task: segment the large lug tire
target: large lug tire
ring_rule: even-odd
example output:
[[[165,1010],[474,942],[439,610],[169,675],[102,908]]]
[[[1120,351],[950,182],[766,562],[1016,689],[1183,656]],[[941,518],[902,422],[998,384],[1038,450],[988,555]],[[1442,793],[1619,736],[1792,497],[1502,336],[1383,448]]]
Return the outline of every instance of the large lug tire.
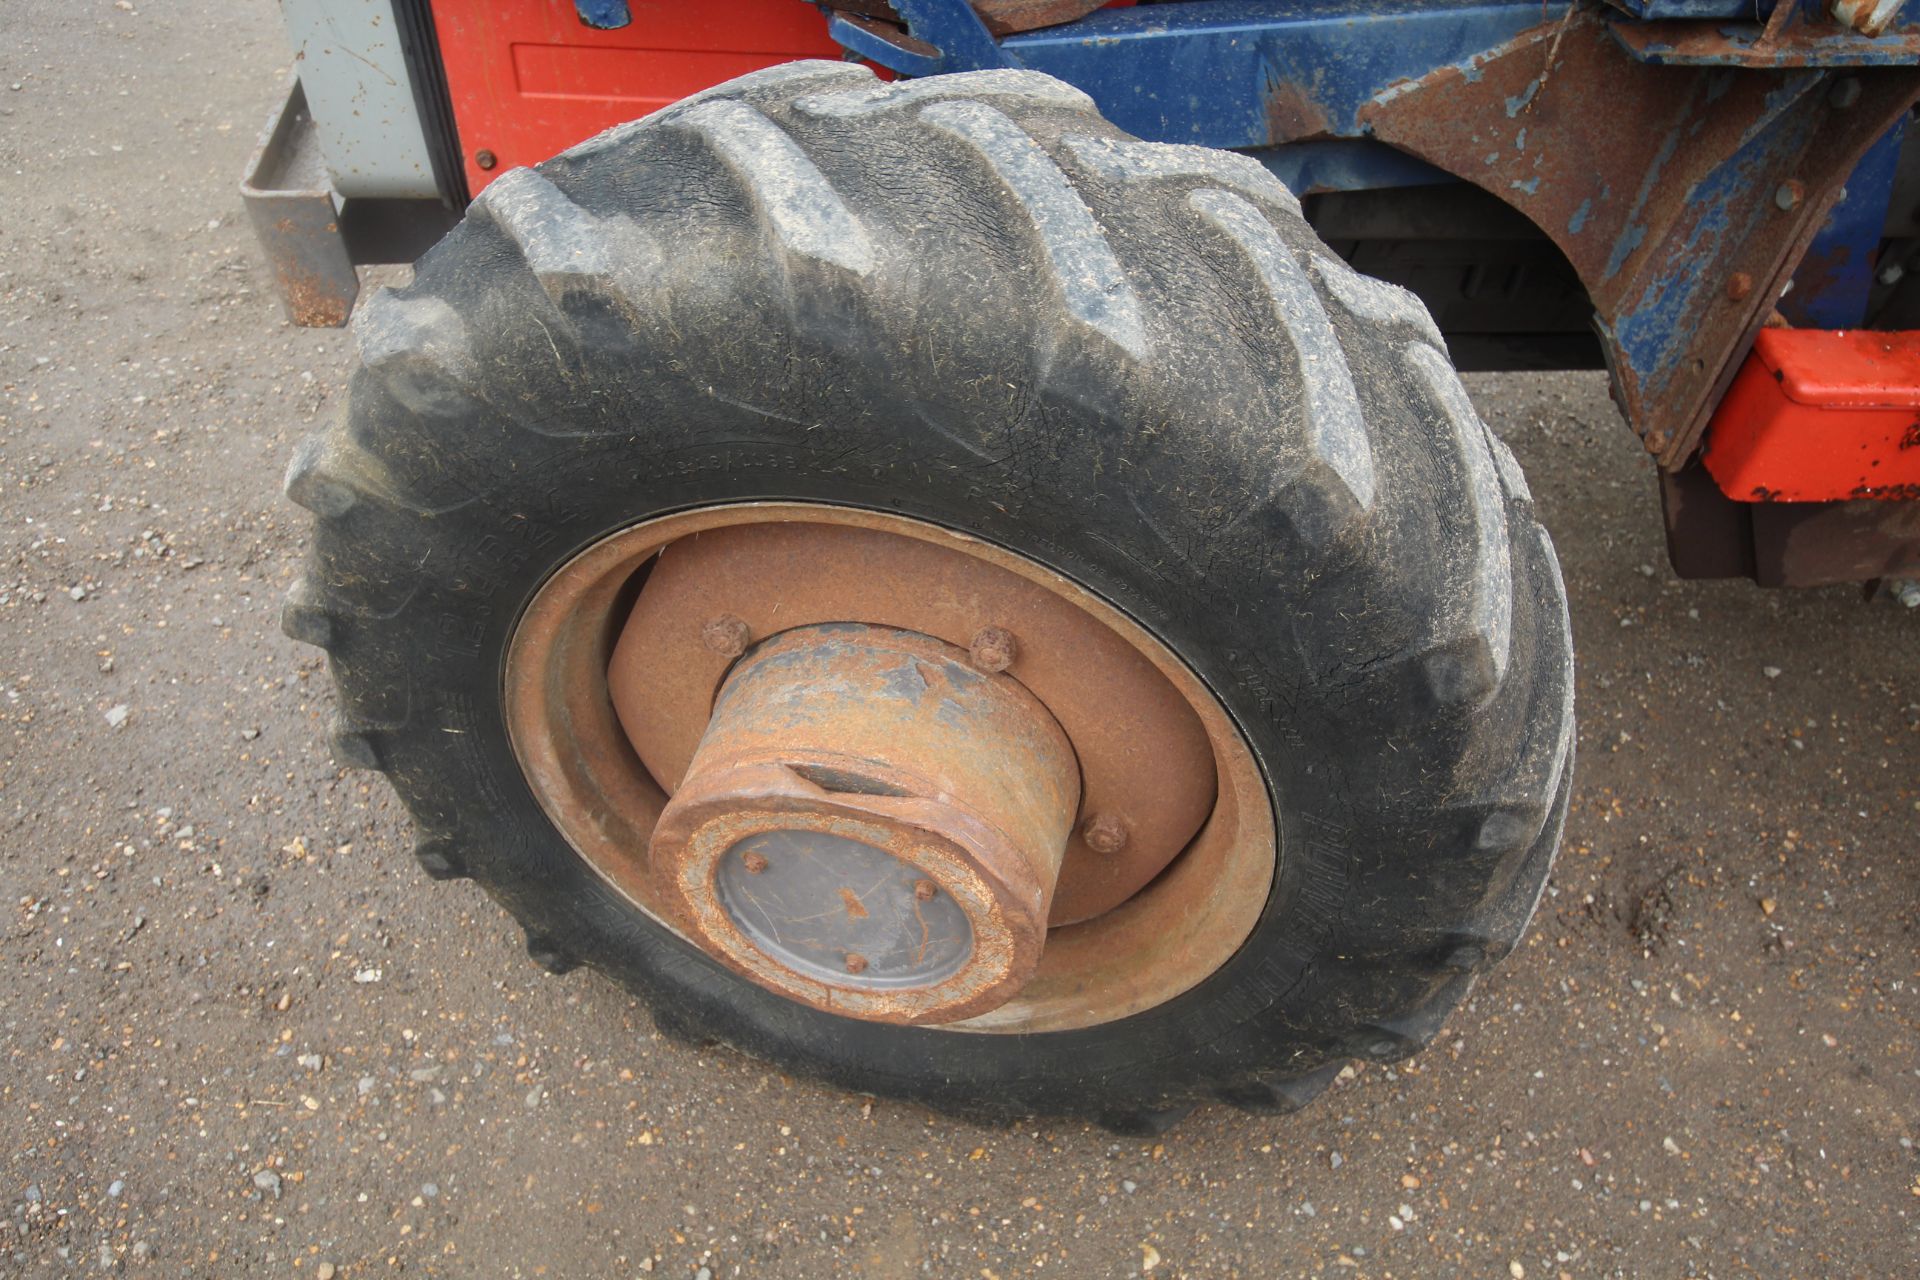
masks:
[[[354,323],[362,359],[345,418],[299,450],[287,492],[317,516],[312,566],[284,611],[288,634],[327,649],[339,689],[338,760],[385,772],[414,815],[428,874],[472,877],[523,923],[533,957],[555,971],[585,962],[642,994],[662,1024],[845,1086],[970,1114],[1073,1114],[1145,1131],[1210,1098],[1265,1112],[1302,1106],[1350,1059],[1399,1060],[1428,1041],[1480,972],[1515,947],[1547,878],[1567,805],[1573,727],[1570,635],[1559,569],[1515,461],[1475,416],[1428,314],[1408,293],[1355,274],[1314,237],[1288,191],[1250,158],[1133,140],[1102,120],[1084,94],[1047,76],[995,71],[884,85],[857,67],[816,61],[750,75],[496,181],[403,288],[369,298]],[[508,741],[501,708],[504,655],[523,607],[562,562],[609,533],[659,513],[758,499],[823,502],[898,514],[965,532],[1043,563],[1138,620],[1218,693],[1264,771],[1279,826],[1280,863],[1257,927],[1232,959],[1185,995],[1106,1025],[1035,1035],[970,1034],[840,1019],[747,984],[606,889],[540,811]]]

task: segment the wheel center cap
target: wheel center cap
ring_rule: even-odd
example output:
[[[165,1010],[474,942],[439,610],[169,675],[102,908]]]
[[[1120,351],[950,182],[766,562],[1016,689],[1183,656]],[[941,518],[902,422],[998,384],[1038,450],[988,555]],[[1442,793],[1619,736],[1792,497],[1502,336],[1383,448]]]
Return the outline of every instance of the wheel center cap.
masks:
[[[714,879],[718,905],[751,944],[799,974],[821,982],[878,991],[934,986],[958,973],[973,952],[973,927],[964,911],[918,868],[875,846],[830,833],[785,828],[746,838],[732,847],[717,864]]]
[[[1044,943],[1051,896],[1079,800],[1078,767],[1066,736],[1041,704],[1014,679],[973,668],[966,652],[918,633],[852,624],[829,624],[782,633],[747,652],[721,687],[705,736],[653,834],[648,865],[678,905],[682,929],[709,953],[763,986],[820,1008],[879,1022],[947,1022],[983,1013],[1012,997],[1032,973]]]

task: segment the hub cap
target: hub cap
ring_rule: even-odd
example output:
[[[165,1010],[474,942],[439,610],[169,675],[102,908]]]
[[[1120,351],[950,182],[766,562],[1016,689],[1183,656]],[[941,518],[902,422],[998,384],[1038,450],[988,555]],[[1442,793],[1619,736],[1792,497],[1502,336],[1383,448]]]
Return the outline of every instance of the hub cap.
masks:
[[[1002,1005],[1032,976],[1044,944],[1048,909],[1080,796],[1072,746],[1044,707],[1011,677],[976,670],[965,652],[927,636],[889,628],[839,623],[787,631],[750,650],[725,681],[686,777],[666,807],[650,841],[651,874],[676,890],[684,929],[713,953],[756,982],[818,1007],[886,1022],[951,1021]]]
[[[1150,1008],[1193,987],[1229,961],[1259,920],[1276,874],[1276,829],[1263,775],[1232,720],[1192,671],[1140,625],[1050,569],[983,541],[899,516],[821,505],[767,502],[711,507],[647,521],[610,535],[564,563],[531,599],[509,642],[503,699],[511,743],[533,794],[561,834],[610,888],[693,947],[786,997],[847,1016],[978,1033],[1032,1033],[1098,1025]]]

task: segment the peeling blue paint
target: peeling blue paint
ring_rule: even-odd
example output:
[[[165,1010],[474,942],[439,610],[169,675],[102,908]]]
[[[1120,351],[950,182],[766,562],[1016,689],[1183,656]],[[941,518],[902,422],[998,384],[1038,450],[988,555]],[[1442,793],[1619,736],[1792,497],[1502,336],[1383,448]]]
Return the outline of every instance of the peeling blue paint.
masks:
[[[1603,274],[1603,279],[1610,279],[1617,274],[1628,258],[1645,240],[1647,229],[1643,223],[1628,227],[1617,239]]]
[[[992,41],[965,0],[895,0],[913,35],[939,52],[920,53],[895,46],[843,18],[832,19],[829,33],[847,49],[905,74],[920,75],[997,67],[1025,68],[1053,74],[1087,91],[1114,125],[1153,140],[1245,149],[1293,140],[1275,121],[1297,121],[1323,137],[1364,137],[1357,115],[1368,104],[1415,90],[1422,79],[1446,67],[1475,82],[1488,55],[1549,26],[1537,0],[1226,0],[1099,9],[1079,20]]]
[[[1780,300],[1779,310],[1796,327],[1847,328],[1861,325],[1866,319],[1878,249],[1885,224],[1907,124],[1904,120],[1873,145],[1855,168],[1793,278],[1791,290]]]
[[[1778,156],[1800,155],[1814,141],[1817,122],[1812,113],[1800,112],[1777,119],[1772,130],[1747,134],[1741,146],[1697,181],[1681,197],[1690,219],[1677,243],[1671,235],[1664,246],[1661,270],[1646,277],[1636,298],[1616,312],[1614,337],[1639,377],[1639,393],[1646,398],[1659,398],[1686,366],[1682,358],[1707,296],[1718,296],[1725,282],[1713,273],[1729,259],[1730,247],[1746,242],[1767,220],[1781,216],[1770,196]]]
[[[1545,78],[1544,74],[1533,79],[1519,95],[1508,97],[1505,101],[1506,114],[1510,118],[1514,118],[1530,104],[1541,88]]]
[[[1661,174],[1677,149],[1681,135],[1676,131],[1668,134],[1643,178],[1641,186],[1627,215],[1627,225],[1617,240],[1602,275],[1602,281],[1611,280],[1619,271],[1627,259],[1645,240],[1648,228],[1637,220],[1657,185]]]
[[[1088,92],[1113,124],[1153,141],[1194,143],[1249,151],[1293,184],[1311,190],[1355,190],[1457,180],[1371,139],[1360,113],[1447,83],[1482,84],[1493,66],[1538,75],[1513,97],[1496,96],[1470,118],[1450,121],[1454,153],[1470,166],[1473,153],[1509,179],[1500,195],[1538,215],[1544,197],[1586,196],[1566,219],[1563,236],[1597,235],[1583,259],[1605,258],[1595,292],[1615,295],[1602,336],[1612,362],[1642,403],[1684,376],[1703,317],[1720,304],[1735,248],[1780,217],[1772,195],[1784,159],[1817,152],[1827,73],[1820,68],[1678,72],[1656,153],[1639,170],[1619,174],[1632,203],[1622,206],[1600,174],[1560,176],[1542,166],[1569,160],[1542,145],[1551,127],[1542,115],[1517,123],[1542,97],[1564,0],[1204,0],[1097,10],[1083,19],[995,41],[967,0],[892,0],[922,47],[905,49],[836,17],[830,30],[847,49],[909,76],[1004,66],[1052,73]],[[1834,253],[1812,255],[1794,298],[1821,302],[1824,328],[1858,303],[1880,229],[1868,206],[1884,214],[1885,184],[1878,184],[1859,202],[1847,195],[1819,241]],[[1611,9],[1705,18],[1759,16],[1772,0],[1611,0]],[[1682,192],[1674,171],[1706,141],[1723,148],[1730,124],[1740,132],[1726,158]],[[1725,100],[1736,85],[1762,75],[1770,91],[1753,118],[1727,121]],[[1609,109],[1603,84],[1590,86],[1596,121]],[[632,0],[582,0],[597,12]],[[1625,280],[1620,278],[1637,256],[1654,256]],[[1479,176],[1489,190],[1503,185],[1489,174]]]
[[[590,28],[602,30],[616,30],[624,28],[630,24],[631,16],[626,0],[575,0],[575,9],[580,22]]]

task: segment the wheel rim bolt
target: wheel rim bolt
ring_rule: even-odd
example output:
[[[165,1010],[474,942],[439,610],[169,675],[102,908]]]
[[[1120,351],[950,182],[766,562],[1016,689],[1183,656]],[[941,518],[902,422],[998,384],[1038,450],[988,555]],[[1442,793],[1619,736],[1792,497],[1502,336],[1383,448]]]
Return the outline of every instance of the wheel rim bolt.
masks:
[[[923,902],[932,900],[937,894],[939,888],[931,879],[919,879],[914,884],[913,891],[915,899]]]
[[[971,663],[977,668],[988,673],[999,673],[1008,669],[1016,658],[1017,644],[1012,632],[997,626],[987,626],[976,632],[969,646]]]
[[[758,875],[764,872],[769,864],[765,856],[755,851],[747,851],[742,856],[742,863],[749,874]]]
[[[858,953],[848,953],[845,962],[846,969],[851,974],[860,974],[868,968],[868,961],[864,956]]]
[[[1084,841],[1095,853],[1108,854],[1118,853],[1125,847],[1129,838],[1129,832],[1125,823],[1115,815],[1104,813],[1094,813],[1083,822],[1081,833]]]
[[[710,619],[702,625],[701,639],[704,646],[713,653],[726,658],[737,658],[744,653],[751,638],[751,632],[747,623],[732,614],[722,614]]]

